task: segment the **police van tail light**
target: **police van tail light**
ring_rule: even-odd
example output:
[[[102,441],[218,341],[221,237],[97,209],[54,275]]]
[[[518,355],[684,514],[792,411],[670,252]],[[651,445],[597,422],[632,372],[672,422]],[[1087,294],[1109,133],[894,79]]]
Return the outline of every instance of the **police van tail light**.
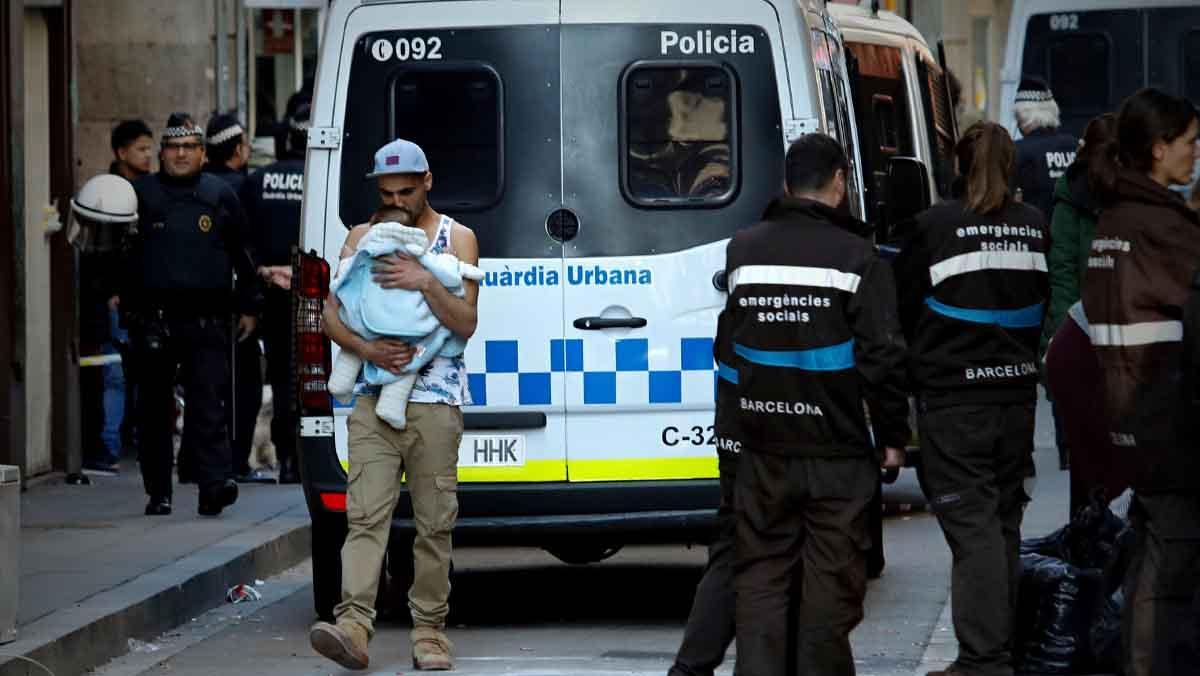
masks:
[[[347,512],[347,495],[343,492],[321,492],[320,497],[322,505],[326,510],[336,512]]]
[[[330,270],[328,263],[314,252],[305,253],[297,251],[293,259],[293,298],[296,381],[300,416],[332,416],[332,402],[327,389],[327,382],[331,368],[331,353],[330,344],[321,327],[321,318],[324,302],[328,294]]]

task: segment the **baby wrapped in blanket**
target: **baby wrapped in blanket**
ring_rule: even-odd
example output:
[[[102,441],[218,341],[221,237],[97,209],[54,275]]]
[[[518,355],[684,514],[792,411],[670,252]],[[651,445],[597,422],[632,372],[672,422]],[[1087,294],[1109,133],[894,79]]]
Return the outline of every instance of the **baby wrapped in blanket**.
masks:
[[[342,260],[331,286],[340,303],[339,317],[346,327],[364,339],[393,338],[411,344],[416,352],[400,376],[363,360],[348,350],[340,350],[334,364],[328,384],[329,393],[343,402],[350,400],[361,369],[366,384],[382,386],[375,412],[381,420],[398,429],[405,429],[407,403],[421,369],[436,356],[455,357],[464,353],[466,341],[446,328],[428,306],[422,293],[414,290],[381,288],[372,278],[372,264],[375,258],[395,253],[410,256],[429,270],[440,283],[457,296],[464,297],[463,279],[478,280],[484,276],[478,267],[462,262],[450,253],[430,253],[427,235],[421,228],[407,226],[395,221],[376,222],[359,242],[354,254]]]

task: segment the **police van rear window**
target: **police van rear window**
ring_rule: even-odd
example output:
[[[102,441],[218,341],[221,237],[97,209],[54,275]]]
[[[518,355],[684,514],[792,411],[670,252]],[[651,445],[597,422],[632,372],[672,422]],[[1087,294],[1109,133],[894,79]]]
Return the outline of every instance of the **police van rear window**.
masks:
[[[625,141],[623,151],[624,175],[623,188],[628,199],[641,206],[660,206],[719,205],[729,201],[738,187],[734,132],[737,122],[734,74],[720,65],[663,65],[643,62],[630,68],[623,81],[623,100]]]
[[[1107,106],[1111,96],[1110,87],[1112,76],[1110,61],[1110,45],[1107,36],[1097,33],[1077,33],[1068,35],[1055,36],[1047,47],[1046,60],[1050,86],[1059,105],[1065,108],[1083,108],[1101,110]]]
[[[432,167],[438,167],[438,189],[430,196],[436,208],[464,211],[480,210],[495,204],[503,192],[502,153],[502,86],[500,78],[494,70],[484,65],[460,64],[448,67],[428,67],[398,71],[392,83],[392,108],[390,138],[406,138],[422,146]]]

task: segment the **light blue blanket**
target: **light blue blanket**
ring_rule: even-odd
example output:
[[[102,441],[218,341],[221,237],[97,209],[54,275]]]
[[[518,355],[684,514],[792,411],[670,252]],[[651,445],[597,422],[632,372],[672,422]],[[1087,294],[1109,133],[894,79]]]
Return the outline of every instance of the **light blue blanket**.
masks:
[[[367,341],[389,336],[411,344],[417,351],[413,359],[404,369],[404,373],[416,373],[436,356],[454,357],[463,354],[467,342],[443,326],[428,306],[422,293],[414,290],[381,288],[372,278],[372,267],[376,258],[395,253],[412,257],[432,272],[439,282],[458,297],[465,295],[459,261],[453,255],[425,252],[425,236],[423,231],[393,223],[376,224],[360,241],[358,249],[338,281],[335,292],[341,306],[339,316],[347,327]],[[368,362],[363,367],[363,378],[369,385],[385,385],[393,383],[400,377]]]

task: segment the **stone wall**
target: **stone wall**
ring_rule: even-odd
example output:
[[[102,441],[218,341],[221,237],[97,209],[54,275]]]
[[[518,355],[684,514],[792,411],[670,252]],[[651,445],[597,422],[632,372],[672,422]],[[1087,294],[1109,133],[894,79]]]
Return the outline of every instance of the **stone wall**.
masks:
[[[75,38],[77,183],[106,170],[112,158],[110,139],[111,130],[120,120],[138,118],[145,120],[157,137],[171,112],[186,111],[204,125],[214,109],[217,101],[216,44],[214,32],[217,2],[224,2],[226,49],[228,64],[223,77],[227,101],[235,101],[236,71],[235,26],[239,17],[236,0],[77,0],[73,3]]]

